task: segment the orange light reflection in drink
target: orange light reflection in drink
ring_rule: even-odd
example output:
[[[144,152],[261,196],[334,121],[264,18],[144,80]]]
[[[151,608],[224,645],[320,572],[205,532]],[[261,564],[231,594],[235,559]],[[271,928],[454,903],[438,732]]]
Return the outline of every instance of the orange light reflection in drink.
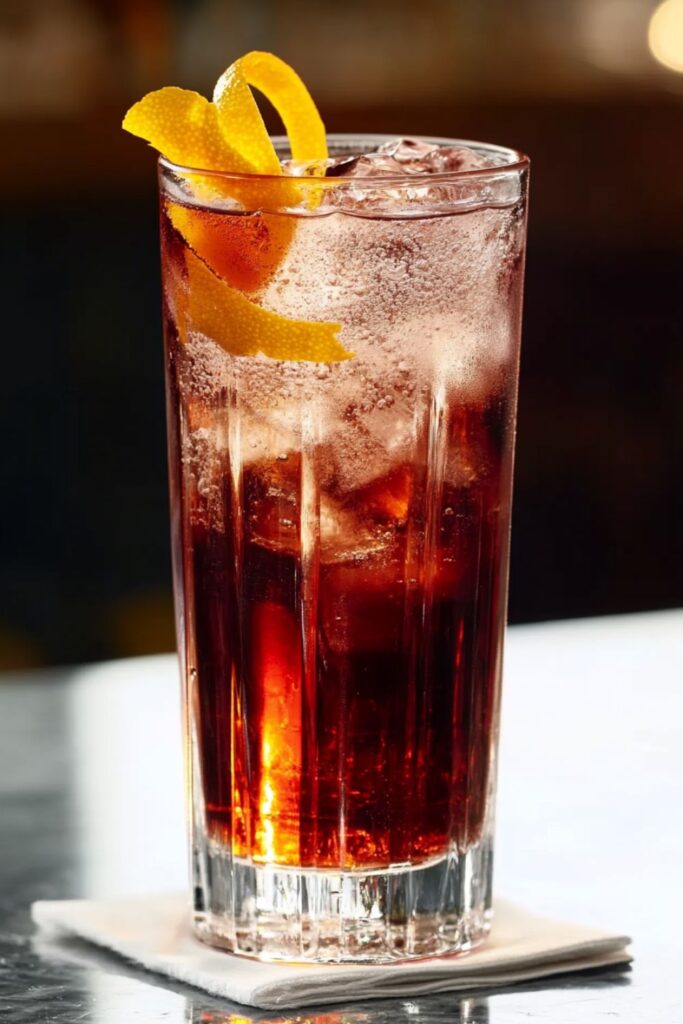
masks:
[[[254,860],[266,863],[297,864],[299,855],[299,782],[301,770],[301,681],[302,669],[298,624],[289,610],[274,602],[264,601],[255,608],[252,623],[259,699],[260,741],[258,752],[259,782],[255,836]]]

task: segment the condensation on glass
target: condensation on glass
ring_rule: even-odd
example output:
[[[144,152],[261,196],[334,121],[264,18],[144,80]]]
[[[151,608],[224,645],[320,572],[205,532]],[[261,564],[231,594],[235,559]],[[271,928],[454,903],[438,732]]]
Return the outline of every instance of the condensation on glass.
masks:
[[[526,217],[527,160],[511,151],[469,143],[488,164],[483,170],[407,179],[336,179],[333,189],[311,201],[303,178],[299,206],[254,211],[230,201],[202,201],[201,175],[160,163],[170,473],[176,606],[184,688],[195,928],[201,939],[249,956],[320,961],[385,961],[467,949],[482,941],[489,927],[498,710],[506,601],[512,467]],[[178,207],[199,218],[230,265],[233,283],[260,305],[292,319],[336,321],[353,359],[333,365],[230,356],[188,321],[188,304],[180,301],[187,244],[173,226]],[[382,140],[341,137],[331,139],[333,152],[362,152]]]

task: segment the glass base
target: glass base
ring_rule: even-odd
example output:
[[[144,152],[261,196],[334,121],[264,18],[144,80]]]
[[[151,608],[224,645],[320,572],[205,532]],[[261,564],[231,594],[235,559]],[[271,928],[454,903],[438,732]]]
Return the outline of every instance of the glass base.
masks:
[[[235,859],[214,843],[195,856],[195,935],[204,942],[253,959],[327,963],[386,963],[467,951],[482,943],[490,929],[492,850],[490,837],[485,837],[463,854],[453,852],[438,860],[416,866],[397,865],[382,871],[337,872],[324,869],[298,869],[253,864]]]

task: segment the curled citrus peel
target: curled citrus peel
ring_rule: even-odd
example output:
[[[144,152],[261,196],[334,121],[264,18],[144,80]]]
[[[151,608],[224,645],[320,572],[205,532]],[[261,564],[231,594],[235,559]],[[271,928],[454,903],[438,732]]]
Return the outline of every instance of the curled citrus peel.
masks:
[[[305,85],[291,67],[272,54],[253,51],[236,60],[219,79],[214,90],[213,101],[222,123],[229,126],[234,125],[236,130],[228,129],[241,155],[253,165],[256,173],[281,175],[280,164],[251,91],[251,86],[262,92],[273,105],[283,121],[289,139],[293,159],[300,161],[326,160],[327,150],[324,126],[316,107]]]
[[[174,281],[173,297],[180,340],[186,344],[190,330],[206,335],[232,355],[251,356],[262,354],[274,359],[320,362],[335,362],[349,358],[350,354],[336,337],[341,325],[335,323],[300,321],[282,317],[255,304],[237,289],[228,287],[199,258],[189,250],[186,255],[187,278]]]
[[[263,213],[243,215],[227,215],[166,200],[164,205],[171,224],[214,273],[241,291],[253,292],[264,286],[278,267],[287,252],[296,227],[296,218]]]
[[[293,160],[305,161],[326,160],[327,152],[324,127],[310,94],[293,69],[272,54],[252,51],[234,62],[217,81],[212,103],[198,93],[170,86],[148,94],[127,112],[122,127],[147,141],[172,162],[198,171],[190,177],[199,198],[228,196],[241,202],[249,210],[279,209],[301,203],[302,187],[295,179],[285,177],[251,90],[255,87],[267,97],[282,118],[289,138]],[[337,338],[340,325],[293,320],[263,309],[242,293],[260,288],[274,272],[289,247],[296,224],[295,218],[258,213],[229,215],[169,201],[166,208],[172,224],[185,240],[186,281],[173,287],[181,341],[192,330],[206,334],[232,355],[262,354],[279,360],[333,362],[352,357]],[[262,179],[232,178],[228,175],[266,175]],[[317,190],[308,188],[314,204]]]

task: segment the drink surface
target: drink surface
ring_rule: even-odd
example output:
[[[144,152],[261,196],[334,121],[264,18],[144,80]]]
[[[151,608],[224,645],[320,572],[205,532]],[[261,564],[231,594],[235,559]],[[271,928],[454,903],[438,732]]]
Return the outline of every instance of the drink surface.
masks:
[[[521,197],[492,204],[472,186],[451,202],[445,185],[419,195],[417,207],[406,217],[403,187],[366,189],[366,179],[381,174],[441,173],[480,166],[481,156],[467,150],[426,152],[404,144],[382,155],[331,161],[326,173],[358,176],[312,209],[255,214],[191,203],[167,187],[162,202],[172,499],[181,655],[185,661],[195,813],[212,841],[253,863],[359,870],[426,862],[469,847],[481,837],[490,809],[504,615],[524,224]],[[193,326],[176,297],[191,235],[177,232],[178,217],[191,217],[210,259],[261,306],[288,318],[341,323],[341,339],[354,358],[331,365],[231,356]]]

